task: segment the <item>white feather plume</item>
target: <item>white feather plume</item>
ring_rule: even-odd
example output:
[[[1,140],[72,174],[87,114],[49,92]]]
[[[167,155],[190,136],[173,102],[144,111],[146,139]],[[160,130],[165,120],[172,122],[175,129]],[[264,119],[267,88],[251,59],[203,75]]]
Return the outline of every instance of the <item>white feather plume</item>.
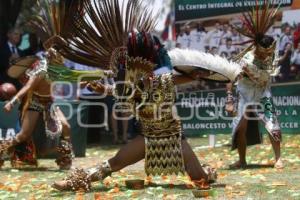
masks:
[[[196,50],[180,49],[176,48],[176,49],[169,51],[168,53],[171,59],[172,65],[178,69],[187,73],[191,72],[196,67],[202,68],[208,70],[219,73],[218,74],[214,74],[206,78],[208,79],[223,81],[234,81],[241,72],[243,68],[238,64],[234,62],[229,61],[219,56],[215,56],[211,54],[202,52]]]

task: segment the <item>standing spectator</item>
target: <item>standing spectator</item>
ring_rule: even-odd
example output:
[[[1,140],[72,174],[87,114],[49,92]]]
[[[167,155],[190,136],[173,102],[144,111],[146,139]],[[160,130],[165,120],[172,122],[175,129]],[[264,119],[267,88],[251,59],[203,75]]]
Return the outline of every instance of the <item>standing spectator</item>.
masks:
[[[182,49],[190,48],[192,39],[191,35],[191,31],[189,26],[187,26],[189,25],[185,26],[183,35],[181,41],[180,45]]]
[[[300,24],[299,22],[293,36],[294,42],[293,40],[294,44],[294,48],[297,49],[300,42]]]
[[[282,32],[281,28],[276,28],[273,26],[268,30],[267,35],[268,35],[272,37],[273,37],[276,42],[276,47],[277,51],[279,48],[280,40],[281,34],[282,36]]]
[[[181,30],[177,37],[176,46],[178,48],[182,48],[181,44],[183,43],[183,33]]]
[[[205,28],[200,24],[198,24],[196,30],[191,31],[191,36],[192,40],[190,48],[193,49],[195,49],[201,51],[205,51],[206,42],[205,44],[206,33]]]
[[[239,50],[240,52],[241,46],[237,44],[241,44],[242,42],[242,38],[240,34],[238,33],[236,29],[233,29],[232,31],[232,35],[231,37],[233,45],[235,45],[235,46],[238,52]]]
[[[219,53],[221,56],[221,53],[226,53],[227,55],[227,57],[231,57],[232,52],[236,52],[236,50],[235,46],[232,45],[232,40],[231,38],[227,38],[226,40],[226,44],[225,45],[221,45],[219,49]]]
[[[293,41],[291,31],[291,27],[287,25],[284,29],[284,33],[280,36],[279,43],[279,54],[283,55],[284,54],[285,48],[287,44],[287,43],[291,43],[291,45]]]
[[[22,51],[17,47],[20,42],[21,37],[21,33],[18,29],[14,28],[8,31],[7,36],[7,42],[2,45],[1,44],[0,53],[0,83],[7,82],[9,82],[15,85],[18,90],[21,86],[20,83],[16,80],[11,78],[7,75],[7,71],[10,65],[11,61],[20,57],[23,56]]]
[[[211,50],[213,47],[217,47],[218,48],[221,42],[221,40],[223,33],[222,29],[220,25],[220,23],[216,23],[215,26],[214,30],[210,31],[208,34],[209,46]]]
[[[297,45],[297,48],[293,53],[291,60],[291,71],[297,75],[300,71],[300,41]]]
[[[286,45],[284,51],[279,53],[280,57],[281,56],[279,60],[279,64],[281,68],[280,67],[279,81],[285,81],[289,80],[290,76],[290,68],[292,52],[292,43],[286,43]]]
[[[227,44],[226,43],[227,38],[231,38],[232,36],[232,31],[230,26],[228,25],[230,24],[225,23],[223,26],[223,33],[221,41],[221,45]]]

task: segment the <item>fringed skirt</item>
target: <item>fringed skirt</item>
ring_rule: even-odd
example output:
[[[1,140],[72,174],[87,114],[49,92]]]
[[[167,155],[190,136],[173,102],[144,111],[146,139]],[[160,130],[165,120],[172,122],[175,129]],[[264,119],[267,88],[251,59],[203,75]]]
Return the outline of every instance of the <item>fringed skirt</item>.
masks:
[[[43,120],[45,124],[45,131],[47,136],[53,139],[53,138],[61,136],[62,132],[62,124],[59,118],[58,117],[56,108],[53,106],[53,102],[50,96],[45,96],[34,94],[33,94],[31,98],[28,99],[28,105],[24,109],[26,110],[24,111],[29,110],[37,112],[42,113],[43,117]]]
[[[237,107],[237,116],[233,120],[232,143],[232,149],[237,148],[237,137],[240,126],[243,120],[246,120],[247,126],[246,135],[247,145],[252,145],[259,144],[263,142],[262,138],[262,134],[259,129],[259,121],[263,123],[264,126],[270,135],[274,138],[274,134],[278,134],[281,139],[281,132],[278,120],[276,114],[274,105],[273,105],[271,93],[269,85],[265,88],[261,88],[255,87],[251,81],[246,79],[246,80],[239,81],[237,89],[238,95],[238,99],[236,103]]]
[[[147,175],[169,175],[183,173],[185,172],[184,162],[183,158],[181,140],[182,142],[182,131],[180,121],[172,119],[173,120],[163,120],[159,122],[147,123],[148,125],[142,124],[142,132],[145,137],[145,171]]]

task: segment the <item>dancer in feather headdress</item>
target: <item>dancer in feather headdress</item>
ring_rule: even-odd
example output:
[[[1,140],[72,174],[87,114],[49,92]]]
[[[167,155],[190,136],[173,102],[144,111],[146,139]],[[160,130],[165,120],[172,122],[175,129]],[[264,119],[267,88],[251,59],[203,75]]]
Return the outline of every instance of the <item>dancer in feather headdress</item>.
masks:
[[[272,99],[270,85],[271,81],[271,77],[276,75],[278,71],[275,49],[275,40],[270,36],[266,35],[267,30],[271,27],[275,19],[275,16],[279,7],[273,6],[274,1],[265,1],[260,7],[257,0],[257,5],[249,12],[243,14],[242,18],[243,28],[235,27],[241,34],[251,39],[248,42],[252,44],[236,59],[243,68],[243,70],[237,81],[237,88],[238,98],[236,103],[232,95],[232,84],[227,85],[227,92],[228,96],[227,101],[226,110],[236,115],[233,121],[233,130],[232,149],[238,148],[239,160],[229,167],[233,168],[240,168],[246,166],[246,146],[262,143],[262,137],[259,131],[258,120],[263,122],[268,133],[275,153],[275,168],[282,168],[283,164],[280,157],[280,152],[281,130],[277,119],[274,105]]]
[[[193,181],[202,181],[207,183],[216,179],[215,171],[209,167],[203,168],[184,137],[180,120],[174,116],[173,110],[175,101],[175,84],[179,82],[190,81],[189,77],[175,77],[172,73],[172,66],[167,52],[156,37],[151,34],[155,21],[149,11],[141,5],[141,1],[129,0],[127,4],[121,7],[118,0],[110,0],[94,1],[84,0],[85,18],[79,19],[75,22],[78,29],[74,32],[78,39],[73,45],[87,54],[90,59],[84,63],[91,65],[102,64],[117,72],[117,81],[126,81],[125,85],[118,84],[115,88],[93,82],[87,85],[93,90],[110,95],[114,94],[125,111],[134,113],[141,125],[141,134],[119,150],[115,156],[104,162],[97,167],[89,169],[77,169],[63,180],[54,183],[53,187],[60,190],[90,190],[91,182],[102,180],[113,173],[139,161],[145,158],[145,172],[149,175],[167,175],[187,172]],[[156,74],[163,71],[167,73]]]
[[[46,5],[43,9],[43,17],[37,16],[30,21],[30,25],[42,40],[46,51],[46,57],[40,58],[35,56],[22,58],[13,62],[7,73],[12,77],[18,79],[25,85],[4,107],[5,111],[10,112],[16,104],[21,103],[21,109],[20,119],[22,126],[20,131],[15,138],[6,141],[2,141],[0,145],[0,155],[15,149],[11,156],[11,164],[15,167],[21,167],[25,164],[33,165],[37,165],[34,145],[31,140],[32,134],[35,128],[40,115],[42,115],[45,123],[46,134],[51,138],[56,137],[60,137],[60,142],[57,148],[58,154],[56,162],[61,169],[70,169],[72,162],[72,148],[70,140],[70,126],[63,114],[58,107],[54,107],[51,92],[51,84],[52,80],[59,81],[77,81],[79,76],[87,74],[91,75],[91,72],[72,71],[63,66],[63,58],[59,50],[64,47],[63,52],[67,51],[69,46],[66,41],[60,37],[68,38],[69,34],[73,27],[70,22],[77,16],[71,11],[72,7],[76,7],[80,6],[79,1],[49,1],[45,1]],[[93,72],[93,76],[99,74],[98,78],[104,75],[102,71],[97,71]],[[68,57],[72,57],[72,53],[68,53]]]

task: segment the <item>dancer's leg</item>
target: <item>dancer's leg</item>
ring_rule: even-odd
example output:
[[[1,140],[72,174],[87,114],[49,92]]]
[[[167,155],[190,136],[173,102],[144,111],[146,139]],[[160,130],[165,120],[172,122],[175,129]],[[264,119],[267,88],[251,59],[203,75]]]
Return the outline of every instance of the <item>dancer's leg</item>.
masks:
[[[21,129],[19,133],[17,133],[16,137],[16,141],[19,143],[21,143],[27,140],[31,137],[36,126],[37,122],[39,118],[40,113],[39,112],[31,111],[26,111],[24,115],[24,117],[22,123]]]
[[[284,167],[283,163],[281,159],[281,150],[280,143],[279,141],[275,141],[272,137],[272,136],[269,135],[270,141],[272,145],[274,151],[275,157],[276,162],[275,163],[274,167],[277,168],[282,168]]]
[[[182,141],[182,149],[185,166],[185,168],[192,181],[200,181],[201,179],[208,180],[208,176],[204,171],[199,162],[195,154],[185,139],[183,140]]]
[[[34,147],[32,146],[32,151],[28,152],[21,151],[19,156],[18,152],[20,148],[27,148],[29,144],[30,144],[34,145],[28,141],[30,140],[37,123],[39,117],[39,113],[34,111],[27,111],[24,113],[24,117],[22,123],[21,129],[19,133],[17,133],[16,137],[2,142],[1,144],[0,142],[0,168],[3,163],[1,158],[3,153],[12,151],[12,147],[19,145],[18,147],[18,151],[13,151],[13,155],[11,160],[12,166],[17,166],[17,161],[21,158],[25,157],[22,155],[27,154],[25,159],[20,159],[22,160],[26,160],[26,163],[28,160],[28,164],[32,164],[36,165],[36,161],[34,153],[35,153]],[[28,142],[29,143],[24,143],[24,142]]]
[[[145,155],[145,146],[144,137],[140,136],[138,136],[128,144],[121,148],[114,157],[108,160],[109,166],[111,170],[109,173],[118,171],[123,168],[144,159]],[[107,171],[105,175],[104,173],[103,175],[103,166],[101,166],[99,169],[95,168],[89,169],[86,170],[87,177],[90,177],[88,182],[93,181],[97,181],[100,179],[99,178],[107,176]],[[67,180],[63,180],[61,181],[57,181],[51,186],[59,190],[74,190],[68,182]],[[100,168],[101,168],[102,168],[101,172],[99,172]],[[77,176],[75,179],[78,178]],[[100,175],[101,177],[98,176]]]
[[[127,166],[131,165],[145,158],[145,141],[143,136],[138,136],[126,145],[121,148],[114,157],[108,160],[108,161],[113,172],[118,171],[121,169],[122,169]]]
[[[56,113],[58,118],[62,124],[62,136],[60,139],[60,140],[59,144],[57,148],[58,156],[56,160],[55,161],[59,167],[61,169],[65,169],[67,170],[71,168],[72,164],[72,159],[73,155],[72,153],[73,151],[71,141],[71,129],[70,125],[62,112],[59,107],[56,107]]]
[[[70,125],[62,112],[59,107],[56,107],[56,111],[58,119],[61,121],[62,125],[62,135],[64,139],[69,140],[71,136],[71,129]]]
[[[235,163],[231,165],[230,164],[230,168],[240,168],[245,166],[246,164],[246,151],[247,143],[246,138],[247,124],[248,126],[247,120],[243,118],[241,121],[236,134],[237,134],[236,139],[238,152],[239,156],[239,160]]]

